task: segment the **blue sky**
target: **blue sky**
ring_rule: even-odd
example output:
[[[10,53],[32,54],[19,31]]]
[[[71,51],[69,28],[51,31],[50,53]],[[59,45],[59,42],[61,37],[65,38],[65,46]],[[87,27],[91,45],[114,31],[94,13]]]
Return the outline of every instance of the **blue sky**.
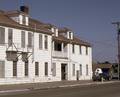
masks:
[[[39,20],[47,23],[51,23],[58,26],[59,27],[67,27],[73,30],[75,33],[77,35],[82,39],[91,43],[92,45],[93,43],[93,60],[96,61],[107,61],[116,62],[117,58],[117,43],[116,38],[117,36],[116,29],[115,25],[112,25],[111,22],[118,21],[120,21],[120,11],[119,13],[120,5],[120,0],[0,0],[0,9],[3,10],[14,10],[19,9],[19,6],[24,4],[29,6],[30,10],[30,16]]]

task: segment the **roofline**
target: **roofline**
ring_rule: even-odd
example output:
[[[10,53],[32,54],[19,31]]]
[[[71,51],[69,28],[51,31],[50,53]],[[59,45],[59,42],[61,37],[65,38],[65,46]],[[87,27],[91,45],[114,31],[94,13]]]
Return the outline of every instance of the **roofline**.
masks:
[[[74,42],[73,40],[65,38],[66,40],[59,39],[59,37],[56,37],[54,35],[52,40],[55,41],[59,41],[60,42],[67,43],[74,44],[83,46],[92,47],[91,44],[87,43],[88,44]]]
[[[54,34],[50,31],[47,31],[39,29],[31,28],[24,25],[18,25],[20,26],[11,24],[0,23],[0,26],[4,26],[11,27],[18,29],[30,31],[37,32],[45,34],[51,35]]]

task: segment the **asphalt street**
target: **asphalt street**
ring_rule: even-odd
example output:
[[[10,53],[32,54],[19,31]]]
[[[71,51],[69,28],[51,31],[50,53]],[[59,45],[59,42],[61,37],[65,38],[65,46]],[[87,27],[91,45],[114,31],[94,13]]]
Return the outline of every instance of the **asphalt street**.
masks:
[[[29,91],[21,92],[10,93],[0,94],[0,97],[120,97],[120,83],[110,83],[108,84],[91,85],[79,86],[72,87],[62,88],[49,89],[41,90],[33,90]]]

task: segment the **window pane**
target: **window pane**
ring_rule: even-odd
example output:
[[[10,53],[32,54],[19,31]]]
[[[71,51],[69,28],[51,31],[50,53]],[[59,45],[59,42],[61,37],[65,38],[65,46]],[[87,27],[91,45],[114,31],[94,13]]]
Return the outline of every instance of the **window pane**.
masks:
[[[72,39],[72,32],[69,32],[69,39]]]
[[[75,76],[75,64],[73,64],[73,76]]]
[[[25,62],[25,76],[28,76],[28,62]]]
[[[45,35],[45,49],[48,49],[48,37],[49,36]]]
[[[25,31],[22,31],[21,34],[21,47],[24,48],[25,48]]]
[[[42,44],[43,41],[42,40],[42,34],[39,34],[39,49],[42,49],[43,42]]]
[[[45,62],[45,76],[48,76],[48,64],[49,63]]]
[[[5,28],[0,27],[0,44],[2,44],[2,46],[5,42]]]
[[[88,65],[86,65],[86,75],[88,75]]]
[[[56,63],[53,63],[52,66],[52,75],[55,76],[56,76]]]
[[[75,53],[74,44],[72,46],[72,53]]]
[[[80,63],[80,75],[82,75],[82,65]]]
[[[38,76],[39,74],[39,63],[37,62],[35,62],[35,75]]]
[[[86,47],[86,55],[88,55],[88,47]]]
[[[80,44],[79,47],[79,53],[82,54],[82,50]]]
[[[32,46],[32,33],[29,32],[28,35],[28,47],[31,48]]]
[[[12,29],[8,29],[8,46],[12,46],[13,40],[13,30]]]
[[[24,14],[23,16],[23,23],[25,26],[26,22],[26,18]]]
[[[62,51],[62,44],[60,43],[54,42],[55,50],[56,51]]]
[[[13,76],[17,76],[17,61],[13,61]]]
[[[0,78],[4,78],[5,76],[5,61],[0,61]]]

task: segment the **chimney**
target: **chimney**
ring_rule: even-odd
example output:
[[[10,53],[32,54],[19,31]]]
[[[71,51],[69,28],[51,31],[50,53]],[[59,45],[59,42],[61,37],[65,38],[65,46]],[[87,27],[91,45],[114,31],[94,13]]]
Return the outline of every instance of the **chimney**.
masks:
[[[27,6],[20,6],[20,11],[21,11],[27,14],[29,13],[29,7]]]

